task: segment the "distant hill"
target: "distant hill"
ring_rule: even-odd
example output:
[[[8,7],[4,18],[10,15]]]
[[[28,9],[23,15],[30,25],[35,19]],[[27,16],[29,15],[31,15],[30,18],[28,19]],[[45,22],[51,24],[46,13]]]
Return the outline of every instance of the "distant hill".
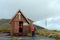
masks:
[[[0,27],[5,27],[3,28],[7,27],[10,27],[9,22],[10,19],[0,19]]]
[[[34,24],[35,27],[41,29],[46,29],[42,27]],[[29,21],[33,22],[35,21],[32,21],[32,20],[28,18]]]
[[[37,28],[40,29],[46,29],[42,27],[37,25],[33,25]]]
[[[8,27],[9,28],[10,27],[9,23],[10,19],[0,19],[0,28],[4,28]],[[36,27],[41,29],[45,29],[44,28],[37,25],[33,25]],[[28,19],[29,20],[33,22],[32,20]]]

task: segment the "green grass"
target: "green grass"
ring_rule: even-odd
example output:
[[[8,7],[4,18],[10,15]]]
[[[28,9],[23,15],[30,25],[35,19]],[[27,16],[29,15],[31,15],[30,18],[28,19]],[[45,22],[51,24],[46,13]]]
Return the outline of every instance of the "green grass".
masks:
[[[56,40],[60,40],[60,31],[55,30],[51,30],[41,29],[37,28],[36,34],[42,36],[50,37],[51,38],[55,38]]]
[[[0,28],[0,33],[9,33],[10,32],[10,28]]]
[[[8,40],[21,40],[17,37],[12,37]]]

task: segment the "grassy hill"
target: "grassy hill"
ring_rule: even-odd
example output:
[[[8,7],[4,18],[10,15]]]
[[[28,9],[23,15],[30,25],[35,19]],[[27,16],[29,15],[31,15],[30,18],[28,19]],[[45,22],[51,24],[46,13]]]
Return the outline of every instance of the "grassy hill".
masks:
[[[0,27],[9,27],[9,20],[11,19],[0,19]]]
[[[10,19],[0,19],[0,32],[9,32],[10,28],[9,30],[10,27],[9,22]]]

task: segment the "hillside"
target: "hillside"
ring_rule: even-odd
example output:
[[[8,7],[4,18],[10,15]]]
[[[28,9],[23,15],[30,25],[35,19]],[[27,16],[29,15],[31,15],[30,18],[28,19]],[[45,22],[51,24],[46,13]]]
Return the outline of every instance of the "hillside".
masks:
[[[6,28],[4,27],[10,27],[9,24],[9,20],[11,19],[0,19],[0,28],[4,28],[2,27]]]
[[[46,29],[42,27],[34,24],[34,27],[41,29]],[[29,21],[33,22],[35,21],[32,21],[32,20],[28,18]]]
[[[8,27],[9,28],[10,27],[9,22],[10,19],[0,19],[0,28],[1,28],[5,27],[4,28]],[[36,27],[37,27],[41,29],[45,29],[42,27],[37,26],[39,25],[33,25]]]

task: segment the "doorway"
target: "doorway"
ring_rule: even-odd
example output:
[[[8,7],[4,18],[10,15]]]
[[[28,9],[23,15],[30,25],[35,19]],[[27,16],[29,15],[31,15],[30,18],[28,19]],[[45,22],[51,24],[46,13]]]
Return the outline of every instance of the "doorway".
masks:
[[[22,33],[23,31],[23,21],[19,21],[19,32]]]

